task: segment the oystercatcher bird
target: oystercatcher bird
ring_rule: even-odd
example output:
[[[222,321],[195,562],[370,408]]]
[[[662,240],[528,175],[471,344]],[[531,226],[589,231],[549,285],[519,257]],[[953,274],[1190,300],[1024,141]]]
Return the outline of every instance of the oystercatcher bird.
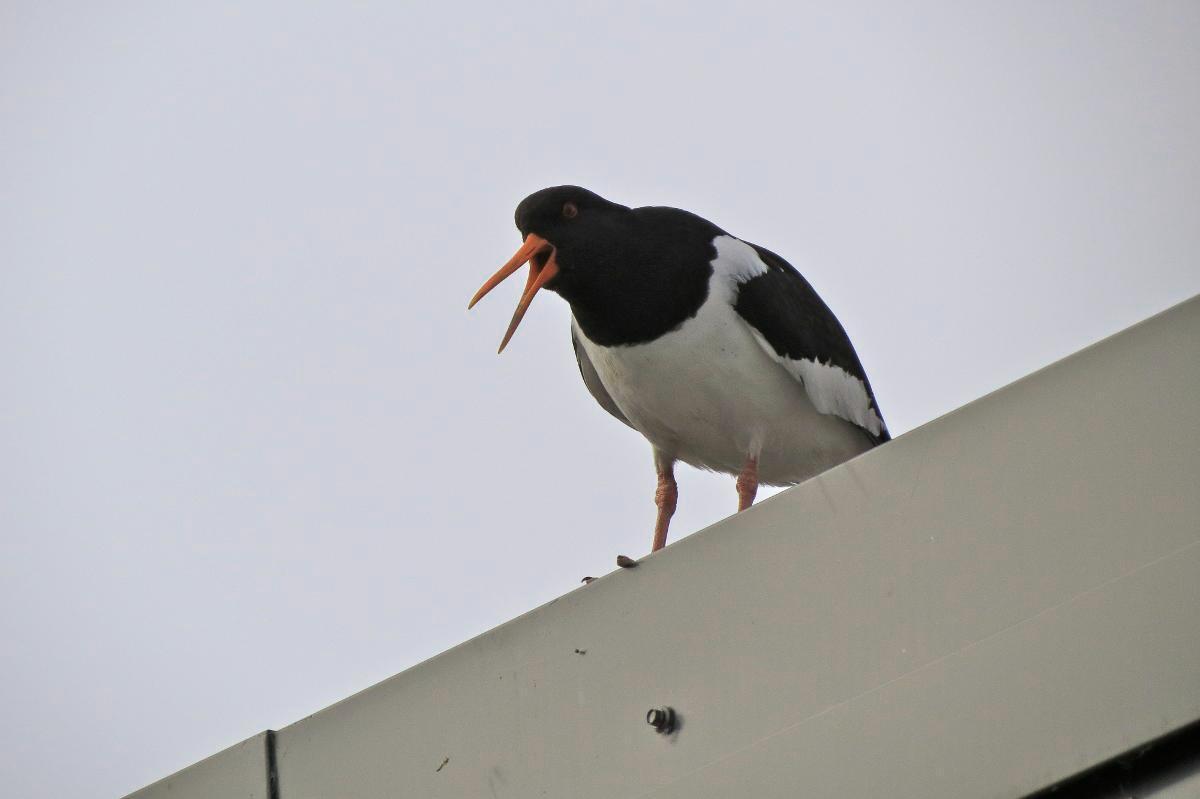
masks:
[[[736,475],[739,512],[752,505],[759,484],[790,486],[890,439],[865,372],[841,324],[801,274],[777,254],[736,237],[693,213],[670,207],[624,207],[578,186],[557,186],[535,192],[518,204],[514,220],[524,242],[511,259],[481,286],[468,308],[526,263],[531,264],[526,285],[499,349],[503,351],[540,288],[555,292],[568,302],[572,311],[571,336],[580,372],[587,389],[604,409],[650,441],[657,473],[657,515],[651,551],[663,548],[678,496],[673,467],[677,460],[704,469]]]

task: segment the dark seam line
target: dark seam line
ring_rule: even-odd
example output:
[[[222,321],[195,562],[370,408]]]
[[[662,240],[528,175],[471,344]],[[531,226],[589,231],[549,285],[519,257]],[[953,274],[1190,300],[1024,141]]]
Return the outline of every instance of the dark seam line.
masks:
[[[268,795],[268,799],[280,799],[279,785],[276,752],[276,734],[274,730],[267,730],[265,735],[266,757],[266,772]]]
[[[1200,721],[1197,721],[1121,754],[1058,783],[1027,795],[1024,799],[1087,799],[1128,795],[1132,792],[1138,795],[1147,788],[1155,792],[1200,770]]]

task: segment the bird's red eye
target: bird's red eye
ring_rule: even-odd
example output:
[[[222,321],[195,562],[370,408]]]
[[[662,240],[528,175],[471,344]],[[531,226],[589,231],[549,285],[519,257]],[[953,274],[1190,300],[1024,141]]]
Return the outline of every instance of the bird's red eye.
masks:
[[[565,202],[562,209],[562,216],[566,219],[570,219],[575,218],[578,214],[578,208],[573,202]]]

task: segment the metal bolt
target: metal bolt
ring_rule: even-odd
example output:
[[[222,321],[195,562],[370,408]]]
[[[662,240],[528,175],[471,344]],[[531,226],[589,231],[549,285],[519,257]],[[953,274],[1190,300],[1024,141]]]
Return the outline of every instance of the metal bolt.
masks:
[[[661,734],[671,733],[675,729],[676,723],[676,714],[673,708],[667,706],[659,708],[653,708],[647,712],[646,719],[647,723],[654,727],[656,731]]]

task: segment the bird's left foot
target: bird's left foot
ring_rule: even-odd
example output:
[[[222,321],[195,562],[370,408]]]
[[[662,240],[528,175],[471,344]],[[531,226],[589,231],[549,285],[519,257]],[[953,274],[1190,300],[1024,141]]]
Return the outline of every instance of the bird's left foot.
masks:
[[[738,476],[735,484],[739,500],[738,512],[748,509],[753,503],[759,486],[757,457],[749,456],[746,461],[742,471]]]

